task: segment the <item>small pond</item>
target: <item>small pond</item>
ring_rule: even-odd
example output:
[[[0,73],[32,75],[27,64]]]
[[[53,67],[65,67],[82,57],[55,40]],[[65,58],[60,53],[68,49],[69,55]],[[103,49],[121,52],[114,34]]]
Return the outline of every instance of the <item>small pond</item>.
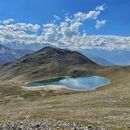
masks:
[[[64,86],[66,88],[74,90],[86,91],[87,90],[93,90],[99,87],[101,87],[109,84],[111,82],[106,78],[97,76],[93,76],[79,77],[73,77],[65,76],[67,77],[63,77],[52,79],[42,81],[32,82],[25,85],[28,88],[37,88],[53,86]]]

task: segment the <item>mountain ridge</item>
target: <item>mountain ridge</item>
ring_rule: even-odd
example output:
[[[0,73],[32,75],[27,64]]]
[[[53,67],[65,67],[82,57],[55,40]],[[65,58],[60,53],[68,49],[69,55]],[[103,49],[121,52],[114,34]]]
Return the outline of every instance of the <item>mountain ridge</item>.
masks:
[[[106,61],[110,62],[108,63],[113,63],[111,64],[110,65],[114,64],[112,65],[121,66],[126,66],[130,65],[130,57],[129,59],[130,55],[130,51],[128,50],[108,50],[92,49],[80,49],[79,52],[84,55],[87,56],[91,55],[90,56],[90,59],[92,55],[92,59],[94,57],[98,57],[102,59],[106,59],[104,60],[104,64],[106,64],[105,60]],[[96,62],[95,60],[96,63],[101,63],[98,61]]]
[[[52,77],[68,75],[84,75],[88,74],[89,75],[94,72],[94,68],[99,68],[101,67],[85,56],[79,53],[79,52],[62,49],[49,47],[45,47],[45,48],[31,54],[25,56],[12,63],[5,65],[3,65],[0,71],[1,75],[0,73],[1,78],[6,79],[16,78],[20,77],[20,79],[28,79],[28,80],[32,79],[36,79],[42,77],[50,76]]]

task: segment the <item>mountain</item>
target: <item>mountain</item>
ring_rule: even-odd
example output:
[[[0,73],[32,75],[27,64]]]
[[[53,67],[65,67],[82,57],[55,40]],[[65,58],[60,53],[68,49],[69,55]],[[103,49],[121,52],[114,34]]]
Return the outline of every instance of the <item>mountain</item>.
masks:
[[[20,82],[22,79],[27,80],[31,80],[48,77],[53,77],[71,75],[75,75],[73,76],[80,75],[87,75],[85,74],[91,75],[95,70],[95,68],[99,68],[101,67],[88,58],[81,54],[77,52],[63,49],[54,48],[48,47],[46,47],[36,52],[25,56],[12,63],[2,66],[1,70],[0,71],[0,77],[3,79],[10,79],[14,78],[20,79]]]
[[[128,50],[105,50],[99,49],[101,50],[97,49],[81,49],[77,51],[79,51],[79,52],[86,56],[91,56],[88,58],[92,59],[91,58],[93,59],[93,57],[98,57],[98,59],[94,58],[93,62],[94,61],[98,64],[100,64],[100,59],[105,59],[104,60],[104,61],[102,60],[102,64],[103,66],[108,65],[112,66],[111,65],[126,66],[130,65],[130,51]]]
[[[86,55],[89,57],[87,58],[89,58],[96,63],[102,66],[107,66],[105,67],[109,66],[113,66],[115,65],[111,62],[110,62],[107,60],[101,57],[91,55],[91,54]]]
[[[128,49],[118,49],[123,47],[122,46],[126,43],[129,43],[129,37],[125,37],[109,36],[88,36],[86,40],[81,45],[80,43],[75,45],[70,43],[66,45],[62,46],[62,43],[56,44],[61,48],[70,48],[73,50],[79,51],[81,53],[87,56],[91,56],[89,57],[98,64],[103,66],[107,66],[116,65],[125,66],[130,65],[130,50]],[[13,42],[9,42],[4,44],[5,45],[8,47],[12,49],[26,50],[28,47],[28,51],[29,50],[37,51],[44,47],[48,46],[52,47],[56,47],[50,43],[27,43]],[[90,49],[81,49],[86,47]],[[79,48],[81,48],[80,49],[76,49]],[[123,60],[120,60],[121,59]]]
[[[39,42],[38,40],[36,43],[29,42],[25,42],[19,41],[3,43],[3,44],[12,49],[16,49],[25,50],[28,48],[30,50],[36,51],[42,48],[47,46],[54,47],[54,45],[59,47],[62,48],[66,48],[78,51],[77,47],[78,48],[80,48],[80,51],[78,52],[82,53],[87,56],[91,55],[92,60],[93,60],[97,63],[104,66],[115,65],[125,66],[130,65],[130,44],[130,37],[116,36],[106,36],[99,35],[95,35],[91,36],[86,36],[79,39],[73,43],[70,39],[69,42],[64,40],[62,44],[61,39],[60,42],[53,43],[53,42],[51,43],[43,41]],[[89,49],[83,49],[87,47]],[[123,60],[120,60],[121,59]]]
[[[9,48],[5,46],[0,44],[0,64],[3,64],[14,61],[19,58],[23,56],[28,53],[30,53],[30,51],[28,50],[14,50]]]

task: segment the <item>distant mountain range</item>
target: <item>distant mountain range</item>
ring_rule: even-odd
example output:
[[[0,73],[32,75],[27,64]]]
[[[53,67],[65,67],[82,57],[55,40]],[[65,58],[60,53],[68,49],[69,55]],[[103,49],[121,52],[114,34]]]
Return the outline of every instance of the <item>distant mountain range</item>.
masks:
[[[16,46],[17,46],[18,44],[17,45],[15,44],[15,47],[14,46],[12,46],[12,48],[10,48],[3,45],[0,45],[0,64],[3,64],[14,61],[17,59],[25,55],[25,54],[32,52],[31,50],[35,50],[37,48],[37,49],[40,49],[42,47],[44,48],[45,46],[39,45],[39,44],[31,44],[31,45],[28,45],[28,47],[26,46],[26,49],[28,49],[28,50],[25,50],[24,45],[21,44],[19,44],[19,47],[17,48]],[[105,58],[101,58],[101,57],[96,57],[88,53],[86,56],[89,57],[92,61],[96,62],[98,64],[103,66],[111,66],[111,65],[114,65],[110,62],[106,60],[105,60]],[[18,48],[20,48],[20,45],[22,45],[21,50],[19,49]],[[7,45],[11,47],[11,45],[13,45],[13,44]],[[51,46],[49,44],[46,44],[46,45]],[[13,49],[13,48],[17,48],[17,49]],[[37,45],[39,45],[38,47]],[[53,47],[54,47],[54,46]],[[55,47],[56,48],[56,47]]]
[[[96,72],[96,68],[100,68],[101,67],[88,58],[81,54],[77,52],[63,49],[53,48],[49,47],[45,47],[45,48],[31,54],[25,56],[12,63],[2,66],[0,72],[0,78],[8,79],[9,78],[20,78],[20,80],[24,79],[28,80],[37,79],[44,77],[57,77],[61,76],[74,75],[74,76],[79,75],[87,75],[85,74],[91,75],[91,74]]]
[[[74,39],[71,37],[69,37],[62,39],[62,37],[60,38],[56,38],[60,40],[52,41],[46,41],[45,39],[38,41],[40,40],[33,40],[32,38],[23,40],[18,40],[12,39],[5,42],[1,42],[1,44],[2,44],[9,47],[13,49],[27,49],[25,48],[31,49],[35,51],[36,51],[46,46],[50,46],[54,45],[61,48],[61,47],[66,48],[76,49],[77,48],[82,48],[82,49],[87,47],[89,49],[95,49],[116,50],[114,49],[122,50],[122,49],[126,50],[130,50],[130,37],[117,36],[103,35],[88,35],[86,36],[78,37]]]
[[[26,49],[30,50],[37,51],[45,47],[49,47],[47,46],[51,47],[55,47],[54,46],[48,43],[43,43],[45,44],[41,43],[26,43],[22,42],[24,43],[14,42],[7,42],[9,43],[5,43],[4,45],[12,49],[21,50],[28,50]]]
[[[110,50],[110,48],[106,49],[105,48],[104,46],[111,45],[115,45],[114,44],[110,44],[110,42],[114,41],[117,46],[118,44],[118,37],[110,37],[96,36],[98,37],[92,36],[93,37],[89,37],[87,45],[88,44],[91,44],[91,42],[89,43],[89,41],[91,41],[95,42],[93,44],[97,42],[100,43],[100,49],[95,49],[89,48],[91,49],[77,49],[72,46],[72,47],[68,45],[68,47],[62,46],[62,48],[66,48],[77,51],[83,54],[88,57],[95,62],[100,65],[105,66],[111,66],[116,65],[125,66],[130,65],[130,51],[128,50],[124,50],[114,49]],[[37,51],[42,48],[49,46],[49,47],[53,47],[57,48],[57,47],[49,43],[25,43],[13,42],[9,42],[5,44],[5,45],[13,50],[21,50],[25,51],[25,53],[27,52],[26,49],[30,50]],[[1,61],[3,62],[5,58],[3,56],[3,60],[1,57]],[[128,42],[128,40],[126,37],[125,40],[126,41]],[[81,45],[79,48],[81,48],[83,47]],[[110,47],[114,48],[112,46]],[[108,45],[107,43],[108,41]],[[17,55],[16,57],[18,57]],[[10,58],[6,58],[8,59]],[[15,59],[14,57],[13,59]],[[7,61],[9,60],[5,60]],[[102,39],[104,40],[101,40]],[[60,48],[60,45],[59,46]]]
[[[88,57],[93,61],[98,64],[102,66],[107,66],[105,67],[110,66],[114,66],[114,63],[111,62],[107,60],[106,59],[99,56],[91,55],[92,54],[87,54]]]
[[[78,51],[86,56],[87,56],[91,59],[98,64],[105,66],[110,66],[114,65],[125,66],[130,65],[130,51],[126,50],[106,50],[90,49],[82,49],[78,50]]]
[[[10,49],[10,48],[0,44],[0,64],[3,64],[14,61],[19,58],[25,55],[26,54],[30,53],[32,51],[28,50],[18,50]]]

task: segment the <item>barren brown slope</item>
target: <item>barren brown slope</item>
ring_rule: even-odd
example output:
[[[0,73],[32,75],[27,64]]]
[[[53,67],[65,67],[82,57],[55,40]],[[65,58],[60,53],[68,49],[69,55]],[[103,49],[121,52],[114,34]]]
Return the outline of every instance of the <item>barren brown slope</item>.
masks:
[[[4,82],[0,80],[0,122],[4,123],[10,121],[22,120],[28,117],[36,120],[40,118],[41,119],[49,118],[56,119],[79,122],[80,124],[99,126],[109,128],[113,130],[122,130],[130,128],[130,67],[108,67],[104,68],[99,66],[92,62],[86,62],[88,63],[82,61],[82,64],[76,62],[75,64],[70,64],[66,67],[65,63],[60,62],[60,65],[65,65],[60,68],[61,72],[57,71],[53,68],[47,69],[47,68],[55,66],[57,69],[59,66],[59,59],[57,59],[58,65],[56,64],[50,65],[56,56],[52,54],[49,59],[48,64],[43,63],[39,64],[37,63],[34,57],[38,57],[40,55],[44,56],[51,51],[44,52],[46,54],[41,54],[45,49],[50,50],[50,48],[44,49],[31,55],[26,56],[14,63],[2,67],[0,74],[1,78],[5,79],[8,78],[8,79],[12,78],[16,81],[21,81],[21,79],[25,80],[27,78],[27,80],[39,79],[40,75],[42,79],[49,77],[56,76],[63,74],[93,74],[105,76],[111,80],[111,84],[105,87],[89,92],[68,92],[64,90],[60,91],[51,91],[47,92],[43,90],[32,91],[28,90],[21,89],[20,84],[17,84],[10,82],[7,80]],[[32,69],[36,68],[35,73],[26,73],[28,72],[34,70]],[[82,56],[78,53],[74,52],[72,54],[77,54],[75,55]],[[47,73],[53,71],[52,75]],[[31,61],[27,60],[28,58],[32,58]],[[37,65],[40,67],[37,70]],[[32,74],[36,76],[38,77],[33,77]],[[66,56],[73,56],[70,54]],[[45,66],[46,70],[42,68]],[[26,77],[29,75],[32,77]],[[15,71],[18,69],[20,71]],[[69,60],[70,62],[73,60]],[[55,71],[57,74],[55,75]],[[42,63],[42,57],[41,59]]]
[[[53,77],[69,75],[86,75],[86,74],[90,75],[95,70],[98,68],[102,68],[88,58],[81,54],[77,52],[62,49],[50,48],[52,47],[47,47],[40,50],[39,51],[29,55],[27,55],[13,63],[9,64],[3,66],[0,71],[0,75],[1,79],[17,79],[15,78],[22,80],[30,80],[34,79],[35,80],[41,78],[41,79],[47,77]]]

